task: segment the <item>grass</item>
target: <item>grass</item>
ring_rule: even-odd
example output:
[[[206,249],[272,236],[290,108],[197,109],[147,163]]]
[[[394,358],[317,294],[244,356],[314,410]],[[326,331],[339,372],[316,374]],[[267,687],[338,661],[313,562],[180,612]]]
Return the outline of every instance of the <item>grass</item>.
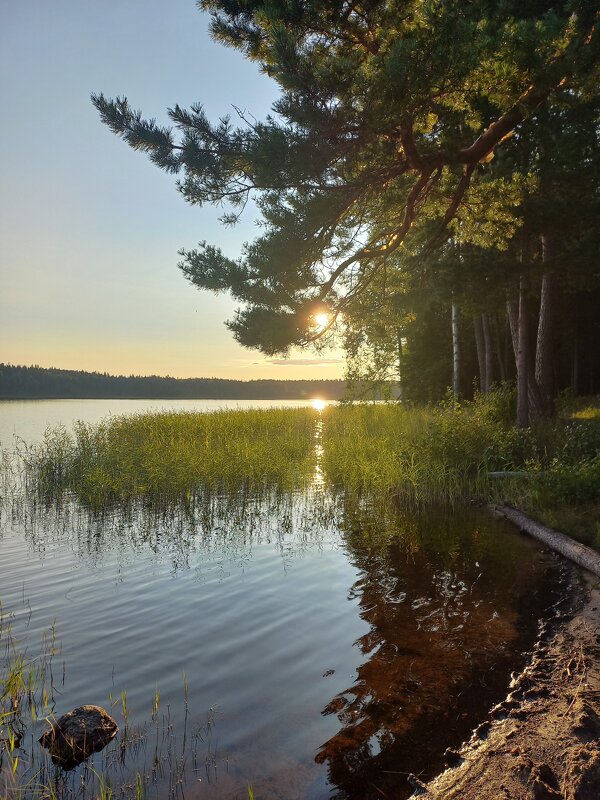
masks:
[[[450,399],[436,406],[410,409],[391,404],[326,407],[321,416],[311,409],[225,411],[212,414],[190,413],[164,413],[112,418],[94,427],[79,422],[72,436],[60,429],[48,432],[42,446],[28,450],[24,458],[31,487],[44,498],[59,499],[69,492],[87,507],[101,510],[112,503],[141,499],[155,505],[189,503],[207,488],[230,492],[241,487],[254,491],[267,487],[289,489],[310,485],[317,474],[325,487],[392,498],[407,508],[480,501],[508,501],[600,549],[600,403],[592,398],[562,403],[559,416],[522,431],[514,427],[514,395],[508,386],[464,404]],[[525,476],[495,479],[488,474],[495,471],[526,472]]]
[[[144,496],[158,502],[188,500],[199,487],[230,489],[243,485],[255,488],[265,484],[292,485],[300,476],[309,474],[314,464],[313,440],[315,412],[309,409],[226,411],[211,413],[170,413],[144,414],[111,418],[97,425],[77,424],[72,435],[60,428],[49,431],[40,447],[30,449],[25,456],[26,471],[37,492],[44,496],[55,497],[65,491],[71,492],[84,504],[94,507]]]
[[[424,507],[442,503],[453,504],[475,500],[513,503],[547,524],[551,524],[600,549],[600,402],[589,398],[576,404],[563,403],[558,416],[521,431],[514,427],[514,399],[509,386],[466,403],[446,402],[431,408],[409,409],[392,405],[334,408],[326,421],[323,437],[323,469],[335,486],[395,496],[405,506]],[[501,471],[525,473],[517,477],[493,478],[488,473]]]

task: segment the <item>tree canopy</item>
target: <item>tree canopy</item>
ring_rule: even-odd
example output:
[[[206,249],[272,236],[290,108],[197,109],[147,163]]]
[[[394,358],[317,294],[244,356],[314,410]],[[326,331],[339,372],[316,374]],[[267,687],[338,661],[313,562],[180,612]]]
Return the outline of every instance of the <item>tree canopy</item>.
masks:
[[[574,105],[594,95],[599,47],[595,4],[587,0],[549,1],[380,0],[321,2],[315,0],[259,1],[202,0],[198,6],[212,14],[212,33],[217,40],[239,49],[278,83],[282,93],[266,121],[256,121],[240,111],[237,124],[228,116],[212,124],[199,106],[169,108],[170,128],[146,119],[123,98],[111,100],[100,94],[92,98],[105,124],[163,169],[178,176],[178,188],[189,203],[228,203],[223,222],[233,224],[252,195],[262,214],[262,233],[233,261],[217,247],[203,242],[197,250],[183,250],[181,268],[192,284],[205,289],[229,292],[243,305],[229,325],[240,343],[272,353],[308,343],[327,332],[312,323],[315,312],[327,308],[334,322],[381,274],[400,247],[423,258],[450,235],[495,240],[501,208],[508,236],[517,227],[508,210],[522,200],[528,173],[514,164],[502,171],[486,169],[495,154],[539,109],[560,99]],[[465,200],[479,207],[476,217]]]

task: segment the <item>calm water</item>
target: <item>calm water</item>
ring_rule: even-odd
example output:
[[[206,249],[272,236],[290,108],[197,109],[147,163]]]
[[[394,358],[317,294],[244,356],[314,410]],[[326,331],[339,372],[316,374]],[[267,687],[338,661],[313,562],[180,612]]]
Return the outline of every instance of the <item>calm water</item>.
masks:
[[[156,411],[171,410],[209,412],[227,408],[255,408],[300,407],[310,405],[311,400],[197,400],[91,399],[51,400],[0,400],[0,446],[10,447],[15,435],[29,442],[42,440],[45,428],[60,425],[70,426],[74,420],[81,420],[87,423],[96,423],[108,416],[125,415]]]
[[[15,634],[34,659],[43,633],[54,624],[61,649],[52,660],[53,709],[58,715],[82,703],[97,703],[112,711],[121,727],[120,738],[92,760],[96,770],[108,767],[118,796],[126,796],[140,773],[148,797],[246,798],[249,783],[258,799],[407,797],[406,772],[435,774],[445,747],[458,745],[506,690],[510,672],[524,664],[522,652],[532,644],[539,619],[556,600],[561,579],[556,560],[506,525],[475,509],[455,514],[408,515],[388,508],[384,513],[344,496],[333,498],[318,492],[313,496],[209,496],[192,511],[158,515],[142,509],[97,519],[74,504],[44,510],[19,497],[3,502],[0,532],[0,597]],[[43,722],[28,722],[20,755],[22,774],[35,774],[45,763],[37,741]],[[57,780],[65,796],[81,796],[82,767]],[[32,438],[49,412],[36,403],[32,416]],[[122,709],[122,691],[126,691],[127,720]],[[19,411],[23,433],[26,408]]]

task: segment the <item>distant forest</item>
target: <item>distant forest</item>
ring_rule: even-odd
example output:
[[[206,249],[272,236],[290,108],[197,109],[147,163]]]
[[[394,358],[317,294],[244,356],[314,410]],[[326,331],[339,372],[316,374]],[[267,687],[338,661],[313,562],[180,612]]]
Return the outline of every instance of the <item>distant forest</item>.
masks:
[[[183,379],[155,376],[115,376],[105,373],[0,364],[0,398],[6,399],[55,398],[80,398],[199,399],[300,399],[312,397],[335,400],[341,398],[347,385],[342,380],[252,380],[244,381],[213,378],[197,378]]]

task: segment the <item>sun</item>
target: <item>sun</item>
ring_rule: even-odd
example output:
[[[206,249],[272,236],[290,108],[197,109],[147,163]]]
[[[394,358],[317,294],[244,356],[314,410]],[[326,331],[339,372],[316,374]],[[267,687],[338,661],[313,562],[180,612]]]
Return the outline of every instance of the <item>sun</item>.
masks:
[[[330,322],[330,314],[323,312],[314,315],[313,319],[318,329],[322,330],[327,327]]]
[[[323,411],[326,405],[325,401],[319,398],[315,398],[311,400],[311,404],[314,410],[321,412]]]

